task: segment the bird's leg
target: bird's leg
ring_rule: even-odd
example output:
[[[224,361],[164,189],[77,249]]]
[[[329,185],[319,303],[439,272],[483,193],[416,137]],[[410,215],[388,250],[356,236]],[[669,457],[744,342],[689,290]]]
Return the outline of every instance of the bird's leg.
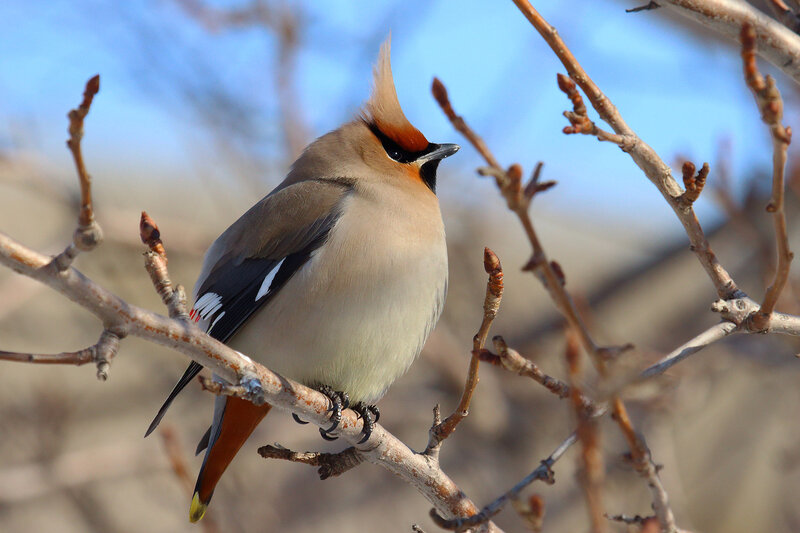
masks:
[[[380,419],[380,412],[377,406],[373,405],[367,405],[360,402],[353,407],[353,409],[363,420],[363,425],[362,432],[365,436],[357,443],[360,444],[366,442],[369,438],[374,428],[375,423]]]
[[[326,385],[322,385],[317,390],[326,396],[331,402],[331,406],[329,410],[332,413],[330,419],[333,424],[328,430],[320,428],[320,433],[324,440],[335,440],[339,438],[328,434],[336,429],[341,421],[343,410],[349,407],[350,403],[348,393],[341,391],[336,391]]]

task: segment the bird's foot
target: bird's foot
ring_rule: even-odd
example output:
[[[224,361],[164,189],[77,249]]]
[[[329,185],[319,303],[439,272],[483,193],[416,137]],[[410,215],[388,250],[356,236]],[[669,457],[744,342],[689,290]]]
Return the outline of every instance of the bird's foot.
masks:
[[[309,422],[301,420],[298,415],[294,413],[292,413],[292,417],[296,423],[297,422],[298,424],[305,425],[309,423]]]
[[[376,405],[367,405],[360,402],[353,407],[353,409],[363,421],[362,433],[364,436],[357,444],[361,444],[367,441],[370,437],[375,425],[380,417],[380,411]]]
[[[320,433],[323,439],[331,441],[339,438],[328,434],[337,429],[341,421],[343,410],[348,408],[350,404],[349,396],[346,392],[334,390],[325,384],[316,389],[330,399],[331,405],[328,411],[332,413],[330,419],[332,423],[331,427],[327,429],[320,428]]]

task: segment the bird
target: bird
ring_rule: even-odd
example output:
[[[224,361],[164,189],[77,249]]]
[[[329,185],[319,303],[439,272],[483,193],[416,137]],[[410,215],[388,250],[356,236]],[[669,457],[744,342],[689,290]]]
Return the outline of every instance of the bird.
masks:
[[[189,316],[211,336],[286,377],[319,390],[331,399],[331,428],[319,430],[327,439],[340,422],[342,409],[352,405],[363,420],[363,440],[367,440],[380,413],[375,405],[392,383],[409,369],[442,313],[448,282],[448,262],[444,226],[436,193],[437,172],[440,161],[460,150],[458,144],[432,144],[405,116],[396,93],[390,62],[391,37],[382,44],[374,68],[372,93],[356,118],[311,142],[293,164],[284,180],[222,233],[208,249],[194,291],[194,304]],[[270,410],[269,404],[259,406],[236,396],[216,396],[212,424],[197,447],[197,454],[206,451],[190,505],[190,522],[203,518],[219,479],[251,433]],[[155,430],[173,400],[204,367],[193,361],[167,398],[144,436]]]

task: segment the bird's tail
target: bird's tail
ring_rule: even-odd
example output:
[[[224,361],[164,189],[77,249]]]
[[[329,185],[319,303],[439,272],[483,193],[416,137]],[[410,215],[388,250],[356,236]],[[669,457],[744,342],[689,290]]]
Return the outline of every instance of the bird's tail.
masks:
[[[204,516],[216,485],[233,458],[255,428],[271,409],[271,405],[267,404],[257,406],[246,400],[234,397],[218,397],[207,451],[197,479],[189,515],[191,522],[197,522]]]

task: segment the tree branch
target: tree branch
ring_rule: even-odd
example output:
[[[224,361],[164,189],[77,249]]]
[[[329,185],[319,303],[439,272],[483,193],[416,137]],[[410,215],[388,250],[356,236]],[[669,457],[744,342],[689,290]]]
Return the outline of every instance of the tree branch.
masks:
[[[593,107],[602,119],[611,126],[614,132],[626,140],[623,148],[657,188],[673,210],[687,233],[693,250],[715,287],[719,296],[724,299],[736,298],[742,295],[732,278],[719,262],[712,251],[692,208],[684,206],[679,200],[683,192],[671,174],[670,168],[649,145],[639,138],[625,122],[613,103],[605,96],[580,65],[554,28],[535,10],[528,0],[514,0],[514,2],[555,53],[567,70],[569,76],[583,91],[588,97]]]
[[[740,0],[663,0],[662,5],[678,13],[728,37],[738,43],[741,29],[745,23],[753,26],[759,44],[759,55],[800,84],[800,36],[761,12],[747,2]]]
[[[470,403],[479,379],[478,374],[480,354],[484,347],[492,324],[498,312],[504,288],[502,267],[499,260],[492,250],[484,248],[484,270],[489,274],[483,308],[483,318],[479,329],[473,339],[473,347],[465,387],[458,405],[452,414],[447,417],[444,421],[431,428],[429,442],[425,454],[438,454],[441,444],[456,428],[459,423],[468,415]]]
[[[785,170],[788,147],[791,141],[792,129],[781,124],[783,113],[783,101],[771,75],[764,78],[758,70],[755,58],[756,34],[751,24],[745,24],[741,31],[743,68],[746,82],[753,93],[763,121],[770,129],[773,147],[773,174],[771,198],[766,210],[772,214],[777,247],[777,265],[774,280],[767,290],[760,309],[752,318],[752,324],[756,330],[766,329],[777,301],[788,279],[790,267],[793,255],[789,248],[784,206]]]

